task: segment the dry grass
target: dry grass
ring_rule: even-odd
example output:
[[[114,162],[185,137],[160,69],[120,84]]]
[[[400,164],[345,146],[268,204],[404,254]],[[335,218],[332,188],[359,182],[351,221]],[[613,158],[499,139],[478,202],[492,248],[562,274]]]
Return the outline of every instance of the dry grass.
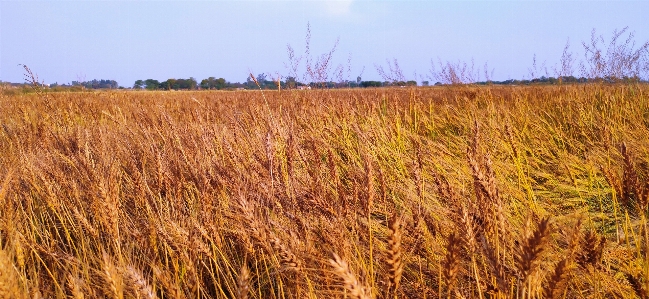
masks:
[[[645,85],[567,85],[539,87],[482,87],[460,86],[435,88],[250,92],[101,92],[0,95],[0,285],[0,297],[87,298],[629,298],[646,298],[649,288],[649,233],[647,227],[649,186],[649,88]]]

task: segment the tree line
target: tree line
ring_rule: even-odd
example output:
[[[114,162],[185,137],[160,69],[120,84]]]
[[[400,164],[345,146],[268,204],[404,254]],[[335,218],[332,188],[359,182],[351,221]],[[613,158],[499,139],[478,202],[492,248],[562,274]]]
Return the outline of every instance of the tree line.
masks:
[[[88,81],[73,81],[69,84],[63,84],[53,83],[48,86],[51,88],[55,88],[59,87],[63,88],[68,87],[79,87],[89,89],[116,89],[120,88],[118,82],[114,80],[101,79],[99,80],[95,79]]]
[[[195,78],[191,77],[188,79],[176,79],[172,78],[164,81],[159,81],[154,79],[136,80],[132,88],[138,90],[195,90],[199,89],[210,90],[219,90],[230,89],[245,88],[244,84],[238,83],[231,83],[222,78],[211,77],[201,80],[200,84]]]
[[[305,83],[298,81],[296,77],[291,76],[284,78],[280,77],[279,80],[273,80],[268,74],[262,73],[255,76],[248,76],[245,82],[232,82],[228,81],[223,78],[210,77],[199,82],[194,78],[184,79],[170,79],[163,81],[153,79],[139,80],[135,81],[132,88],[136,90],[226,90],[249,89],[275,90],[280,88],[283,89],[304,89],[327,88],[358,88],[373,87],[396,86],[418,86],[417,81],[399,81],[395,82],[383,81],[362,81],[359,76],[356,81],[346,80],[338,82],[333,81],[313,82]],[[424,85],[428,85],[425,80]]]
[[[55,83],[48,85],[39,83],[41,88],[48,88],[52,91],[63,90],[80,91],[86,89],[123,89],[148,90],[277,90],[281,85],[281,89],[323,89],[356,88],[400,87],[429,86],[441,86],[458,84],[453,82],[442,82],[438,81],[431,85],[429,81],[418,82],[413,80],[407,81],[362,81],[359,76],[355,82],[347,80],[340,82],[329,81],[304,83],[297,81],[295,77],[289,77],[284,80],[269,80],[265,74],[260,74],[255,77],[256,81],[250,75],[244,83],[227,81],[223,78],[210,77],[199,82],[194,78],[184,79],[169,79],[161,82],[154,79],[136,80],[133,86],[126,88],[118,85],[117,81],[111,80],[72,81],[72,83],[64,84]],[[647,80],[640,80],[636,77],[626,77],[620,78],[607,76],[594,78],[569,76],[550,77],[542,76],[534,79],[510,79],[501,81],[493,80],[488,80],[462,84],[491,85],[544,85],[567,84],[630,82],[640,82],[647,83]],[[1,86],[8,86],[29,88],[31,84],[21,83],[0,82]]]

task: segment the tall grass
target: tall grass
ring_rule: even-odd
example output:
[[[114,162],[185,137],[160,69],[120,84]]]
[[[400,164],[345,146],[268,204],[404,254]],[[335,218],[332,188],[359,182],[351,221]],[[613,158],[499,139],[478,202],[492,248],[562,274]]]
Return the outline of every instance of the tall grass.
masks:
[[[454,87],[362,90],[330,90],[266,92],[116,92],[57,93],[44,98],[36,94],[0,95],[0,298],[294,298],[646,298],[649,287],[649,239],[647,229],[649,185],[649,88],[645,85],[566,85],[539,87]]]

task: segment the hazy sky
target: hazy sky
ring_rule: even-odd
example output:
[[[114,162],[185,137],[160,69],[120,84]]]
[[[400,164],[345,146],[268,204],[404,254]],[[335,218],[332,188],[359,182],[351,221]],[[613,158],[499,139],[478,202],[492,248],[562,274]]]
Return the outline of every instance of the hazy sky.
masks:
[[[77,80],[113,79],[123,86],[132,86],[136,79],[195,78],[199,80],[212,76],[234,82],[245,81],[249,72],[287,74],[287,44],[292,45],[298,55],[304,53],[307,22],[311,25],[311,51],[314,56],[328,52],[339,37],[339,43],[333,57],[334,67],[341,64],[345,67],[344,78],[353,80],[362,73],[363,80],[381,80],[374,65],[387,67],[386,59],[397,59],[407,79],[417,79],[430,73],[432,59],[469,61],[473,58],[477,67],[487,62],[497,80],[528,77],[534,54],[539,66],[545,61],[552,75],[551,67],[557,63],[568,38],[578,60],[583,58],[582,41],[589,40],[593,27],[607,38],[614,29],[629,26],[635,33],[638,43],[649,40],[649,1],[385,1],[371,0],[315,1],[11,1],[0,0],[0,81],[23,82],[23,70],[17,64],[26,64],[46,83],[66,83]],[[349,56],[351,69],[348,75],[347,69]]]

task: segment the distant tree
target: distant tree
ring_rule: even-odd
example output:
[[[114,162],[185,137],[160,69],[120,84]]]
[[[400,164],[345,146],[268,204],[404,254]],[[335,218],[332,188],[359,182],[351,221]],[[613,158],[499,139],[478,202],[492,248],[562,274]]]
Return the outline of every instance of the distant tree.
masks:
[[[216,79],[215,77],[210,77],[202,80],[200,84],[201,89],[211,89],[209,90],[216,89],[224,89],[228,87],[228,83],[224,78],[220,78]]]
[[[119,87],[118,83],[114,80],[105,80],[103,79],[101,80],[94,79],[90,81],[72,81],[72,86],[75,86],[80,87],[83,89],[115,89]]]
[[[206,79],[203,79],[200,83],[200,88],[203,89],[212,89],[213,87],[213,82],[215,81],[215,77],[210,77]]]
[[[175,90],[186,89],[182,87],[184,87],[186,86],[185,81],[185,79],[170,79],[169,86],[171,87],[169,88]]]
[[[185,80],[183,79],[170,79],[169,84],[169,89],[177,90],[184,89],[183,87],[185,87]]]
[[[197,88],[198,84],[197,80],[195,78],[191,77],[189,79],[185,80],[185,85],[187,88],[185,89],[194,90]]]
[[[152,79],[148,79],[144,81],[145,87],[148,90],[156,90],[160,88],[161,88],[161,83],[157,80]]]
[[[362,81],[361,83],[360,81],[360,86],[363,87],[378,87],[382,86],[382,83],[378,81]]]
[[[221,90],[221,89],[225,89],[227,87],[227,83],[225,79],[223,78],[219,78],[215,80],[214,85],[215,88]]]
[[[143,80],[136,80],[133,86],[133,88],[138,90],[143,88],[145,84]]]
[[[174,85],[176,85],[176,80],[171,78],[164,81],[159,84],[159,88],[163,90],[169,90],[174,89]]]
[[[289,76],[286,81],[285,85],[290,89],[294,89],[297,88],[297,81],[295,77],[291,76]]]
[[[197,88],[198,84],[196,80],[192,77],[188,78],[190,79],[177,79],[171,78],[167,80],[160,83],[159,85],[160,89],[167,90],[193,90]]]

